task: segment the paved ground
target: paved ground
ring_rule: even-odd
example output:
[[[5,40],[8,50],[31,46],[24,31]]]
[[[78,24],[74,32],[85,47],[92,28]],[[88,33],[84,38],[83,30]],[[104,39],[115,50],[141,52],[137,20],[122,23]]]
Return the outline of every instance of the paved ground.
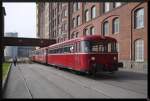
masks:
[[[100,74],[98,73],[95,78],[87,76],[88,75],[75,74],[75,73],[64,70],[60,70],[53,67],[43,65],[39,64],[20,64],[16,66],[18,67],[12,67],[8,81],[8,85],[7,85],[4,98],[147,98],[147,74],[142,73],[138,73],[121,70],[117,72],[114,74],[106,74],[108,73]]]

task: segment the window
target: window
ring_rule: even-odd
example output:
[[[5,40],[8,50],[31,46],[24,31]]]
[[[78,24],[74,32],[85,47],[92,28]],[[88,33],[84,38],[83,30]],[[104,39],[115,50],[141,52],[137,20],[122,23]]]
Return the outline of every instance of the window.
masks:
[[[80,8],[80,3],[78,1],[77,6],[77,10],[81,9]]]
[[[95,33],[95,28],[93,27],[90,28],[91,35],[94,35]]]
[[[65,32],[67,29],[67,23],[65,23],[64,27],[65,25]]]
[[[107,52],[116,53],[117,52],[116,49],[116,43],[114,42],[104,42],[106,43],[99,41],[81,41],[81,52],[87,52],[102,53],[109,53]]]
[[[119,18],[115,18],[113,21],[113,33],[119,33]]]
[[[64,13],[65,17],[68,15],[68,12],[66,8],[64,12],[65,14]]]
[[[77,26],[81,25],[80,24],[80,16],[78,14],[77,19]]]
[[[89,30],[87,29],[85,29],[85,35],[89,35]]]
[[[108,12],[110,10],[110,6],[109,2],[105,2],[107,3],[104,3],[104,12]]]
[[[91,17],[92,19],[96,17],[96,7],[94,5],[91,10]]]
[[[73,3],[73,12],[76,12],[76,3]]]
[[[76,22],[74,17],[73,20],[73,28],[76,27]]]
[[[79,36],[79,32],[77,32],[76,35],[77,38]]]
[[[89,11],[87,9],[85,12],[85,20],[86,22],[89,21]]]
[[[106,20],[106,22],[104,22],[103,27],[103,35],[109,34],[109,24]]]
[[[137,40],[135,42],[135,61],[140,62],[144,61],[144,41],[141,39]]]
[[[61,33],[61,28],[59,28],[59,36]]]
[[[121,7],[121,2],[115,2],[115,8],[119,7],[120,5]]]
[[[71,36],[71,38],[74,38],[74,31]]]
[[[135,12],[135,28],[140,28],[144,27],[144,9],[143,8],[138,10]]]

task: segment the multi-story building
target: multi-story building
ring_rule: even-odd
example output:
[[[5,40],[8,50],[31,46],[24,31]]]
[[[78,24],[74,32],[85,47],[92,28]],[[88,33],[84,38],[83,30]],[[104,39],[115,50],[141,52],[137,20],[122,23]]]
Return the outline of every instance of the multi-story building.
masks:
[[[59,42],[60,42],[77,37],[85,36],[90,35],[95,35],[95,34],[99,35],[110,36],[116,38],[118,42],[117,45],[119,56],[119,61],[120,61],[124,62],[124,66],[132,68],[132,67],[143,68],[147,67],[147,34],[148,36],[147,26],[148,22],[147,13],[148,2],[73,2],[69,3],[57,2],[51,3],[53,2],[47,3],[42,2],[44,3],[39,3],[38,12],[38,17],[39,21],[41,21],[38,25],[38,34],[41,36],[47,36],[43,34],[45,34],[49,33],[49,39],[56,39],[58,43]],[[48,29],[47,24],[43,24],[45,23],[49,23],[49,30],[46,29]],[[45,5],[49,5],[49,6],[49,10],[44,8],[46,7],[47,8],[48,6]],[[46,14],[49,14],[49,21],[47,17],[48,15]]]

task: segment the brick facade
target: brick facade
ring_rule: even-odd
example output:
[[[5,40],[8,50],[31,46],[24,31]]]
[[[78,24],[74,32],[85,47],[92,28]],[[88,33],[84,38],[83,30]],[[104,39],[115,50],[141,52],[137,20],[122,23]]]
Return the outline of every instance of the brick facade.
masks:
[[[49,3],[48,2],[50,10],[45,9],[45,11],[41,11],[46,7],[48,6],[43,6],[43,5],[47,4],[37,4],[42,6],[36,7],[39,9],[38,19],[39,19],[42,20],[39,24],[38,25],[39,32],[41,36],[45,33],[49,34],[49,38],[52,39],[56,39],[58,43],[75,37],[79,37],[85,35],[85,31],[87,28],[90,32],[90,30],[93,26],[95,30],[94,34],[103,35],[103,25],[106,20],[109,24],[109,33],[106,35],[116,38],[118,42],[119,46],[119,61],[125,62],[124,63],[125,67],[131,68],[134,67],[143,68],[147,67],[147,38],[147,26],[148,22],[147,13],[147,6],[148,6],[147,2],[137,2],[127,3],[121,2],[121,5],[117,7],[114,6],[114,2],[109,3],[109,9],[111,9],[107,12],[104,12],[104,2],[97,3],[87,2],[83,2],[85,3],[80,2],[79,4],[75,2],[76,3],[60,3],[62,2],[56,3],[51,3],[53,2]],[[135,59],[135,41],[139,39],[145,40],[144,41],[144,61],[140,62],[136,62]],[[144,10],[144,27],[139,29],[135,28],[135,12],[141,8],[145,9]],[[117,17],[119,20],[119,32],[117,33],[113,33],[113,22]],[[40,25],[44,23],[43,20],[41,19],[45,19],[46,14],[49,14],[50,19],[48,20],[46,18],[45,22],[48,22],[49,22],[49,31],[49,33],[47,29],[43,30],[47,25],[42,26]],[[91,18],[91,11],[93,6],[95,6],[96,10],[96,16],[95,18]],[[77,24],[77,16],[80,16],[80,25],[75,25],[77,26],[73,27],[74,22],[73,21],[74,18]],[[89,12],[89,21],[85,22],[85,11],[88,10]],[[79,10],[75,7],[79,6]],[[66,16],[65,14],[65,10],[68,10],[66,11]]]

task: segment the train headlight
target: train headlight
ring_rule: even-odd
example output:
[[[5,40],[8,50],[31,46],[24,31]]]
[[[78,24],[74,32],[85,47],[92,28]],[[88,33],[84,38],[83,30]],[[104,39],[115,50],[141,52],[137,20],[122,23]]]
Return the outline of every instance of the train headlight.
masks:
[[[95,59],[95,57],[90,57],[92,58],[90,59],[94,61]]]
[[[118,59],[114,56],[114,58],[112,59],[116,60]]]

